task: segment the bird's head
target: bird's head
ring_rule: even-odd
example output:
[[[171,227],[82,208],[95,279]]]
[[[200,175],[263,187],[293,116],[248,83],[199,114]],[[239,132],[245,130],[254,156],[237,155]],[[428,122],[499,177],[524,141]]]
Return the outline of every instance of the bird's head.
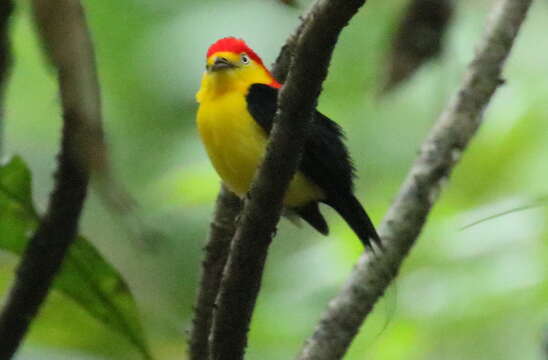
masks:
[[[209,47],[206,57],[206,70],[203,77],[202,86],[197,96],[200,102],[200,97],[204,96],[204,92],[211,93],[217,93],[229,91],[239,91],[246,92],[250,85],[256,83],[268,84],[275,87],[281,87],[266,68],[260,58],[243,40],[232,37],[226,37],[217,41]]]

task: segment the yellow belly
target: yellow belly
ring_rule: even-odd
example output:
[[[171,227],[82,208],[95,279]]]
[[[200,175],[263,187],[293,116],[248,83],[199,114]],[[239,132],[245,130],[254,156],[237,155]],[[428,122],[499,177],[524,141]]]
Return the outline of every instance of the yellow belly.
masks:
[[[200,105],[197,117],[198,129],[206,149],[215,169],[229,189],[242,198],[247,192],[256,170],[264,156],[267,139],[265,132],[248,113],[245,98],[241,93],[229,93],[211,100],[203,101]],[[323,192],[319,187],[311,182],[301,173],[297,172],[291,182],[284,199],[284,206],[295,207],[302,206],[313,200],[323,199]]]

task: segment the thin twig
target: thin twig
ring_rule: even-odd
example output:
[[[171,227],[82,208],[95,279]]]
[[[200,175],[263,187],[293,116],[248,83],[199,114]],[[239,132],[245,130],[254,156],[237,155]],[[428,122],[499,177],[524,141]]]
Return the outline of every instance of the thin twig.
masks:
[[[33,0],[33,9],[38,29],[48,54],[58,73],[64,120],[61,151],[58,160],[58,168],[54,187],[46,213],[26,249],[18,268],[16,278],[0,318],[0,359],[8,359],[12,357],[44,300],[69,248],[77,234],[78,222],[86,194],[90,170],[96,160],[104,155],[95,153],[97,148],[101,148],[102,136],[99,90],[95,67],[93,51],[83,11],[79,1],[69,0]]]
[[[278,109],[264,161],[256,174],[241,216],[240,224],[232,242],[231,251],[221,285],[217,310],[213,325],[212,358],[216,360],[224,359],[233,360],[242,359],[247,341],[247,333],[260,286],[268,248],[280,217],[283,196],[297,167],[304,141],[310,116],[315,108],[333,51],[340,32],[366,0],[320,0],[315,3],[311,16],[314,20],[306,23],[297,42],[286,83],[281,90],[278,101]]]
[[[217,198],[214,216],[210,226],[210,230],[205,250],[205,258],[202,264],[202,273],[194,312],[193,325],[190,332],[189,345],[190,360],[209,360],[209,341],[215,306],[223,271],[229,255],[231,241],[236,229],[235,220],[241,209],[241,200],[235,195],[222,186]]]
[[[14,6],[11,0],[5,0],[0,3],[0,155],[2,151],[3,129],[3,123],[5,110],[4,109],[4,96],[11,65],[11,52],[9,40],[9,24]]]
[[[543,197],[531,203],[500,212],[490,215],[474,221],[463,226],[459,228],[459,231],[463,231],[487,221],[495,219],[499,217],[531,209],[535,209],[535,208],[548,206],[548,197]]]
[[[389,210],[380,228],[380,234],[387,251],[379,256],[363,255],[341,291],[330,303],[316,328],[314,333],[308,340],[298,358],[300,360],[334,360],[342,358],[363,322],[398,271],[400,266],[419,234],[430,210],[439,195],[441,188],[469,142],[480,126],[483,112],[496,89],[501,83],[500,77],[503,64],[509,53],[532,0],[498,0],[494,9],[483,40],[465,75],[462,85],[441,116],[422,146],[420,155],[413,165],[395,201]]]

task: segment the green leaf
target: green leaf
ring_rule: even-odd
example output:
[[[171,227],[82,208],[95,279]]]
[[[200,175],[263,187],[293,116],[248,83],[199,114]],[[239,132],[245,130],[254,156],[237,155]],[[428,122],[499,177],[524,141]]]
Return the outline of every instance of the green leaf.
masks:
[[[145,359],[152,359],[143,335],[136,304],[126,283],[117,270],[112,267],[84,237],[79,236],[72,246],[60,272],[57,276],[54,284],[54,288],[72,299],[91,315],[111,329],[126,337],[142,354]],[[29,170],[22,159],[16,156],[0,166],[0,249],[21,255],[25,248],[30,236],[38,225],[40,218],[32,202],[31,175]]]

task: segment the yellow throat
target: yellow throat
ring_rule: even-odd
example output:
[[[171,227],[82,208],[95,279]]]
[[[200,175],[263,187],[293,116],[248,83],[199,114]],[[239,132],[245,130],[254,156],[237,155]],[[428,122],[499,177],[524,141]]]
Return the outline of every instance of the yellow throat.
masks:
[[[240,197],[244,196],[248,190],[255,173],[264,156],[267,139],[267,134],[253,118],[247,110],[246,96],[249,88],[253,83],[272,84],[273,78],[261,64],[251,61],[245,65],[219,71],[206,71],[203,76],[200,89],[196,96],[199,106],[197,117],[197,124],[200,135],[213,166],[228,188]],[[297,207],[302,206],[313,200],[318,200],[324,197],[323,193],[320,188],[311,182],[301,173],[297,171],[284,198],[284,205],[290,207]],[[208,69],[212,66],[217,58],[221,57],[233,63],[240,61],[240,54],[228,52],[217,52],[209,57],[207,61]]]

